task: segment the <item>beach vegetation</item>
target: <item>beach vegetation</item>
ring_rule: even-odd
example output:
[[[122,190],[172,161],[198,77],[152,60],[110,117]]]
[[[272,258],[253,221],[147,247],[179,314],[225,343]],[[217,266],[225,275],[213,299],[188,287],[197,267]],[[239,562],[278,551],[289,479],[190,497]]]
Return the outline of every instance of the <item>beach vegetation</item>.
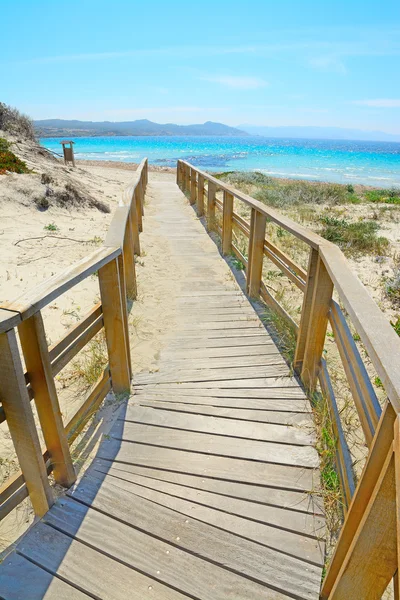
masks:
[[[400,205],[400,188],[391,188],[389,189],[381,189],[371,190],[365,191],[364,195],[368,201],[376,203],[395,204]]]
[[[348,220],[329,216],[323,216],[319,219],[322,224],[322,228],[320,232],[321,236],[341,247],[343,251],[349,254],[364,253],[374,253],[383,254],[389,248],[389,239],[378,235],[379,225],[376,221],[370,220],[364,220],[352,222]]]
[[[44,226],[44,230],[52,232],[55,232],[59,230],[59,227],[53,222]]]
[[[4,103],[0,102],[0,130],[6,133],[34,141],[35,138],[34,127],[31,119],[16,109]]]
[[[0,175],[4,175],[8,172],[20,174],[32,172],[28,168],[25,162],[18,158],[11,150],[11,143],[4,138],[0,138]]]

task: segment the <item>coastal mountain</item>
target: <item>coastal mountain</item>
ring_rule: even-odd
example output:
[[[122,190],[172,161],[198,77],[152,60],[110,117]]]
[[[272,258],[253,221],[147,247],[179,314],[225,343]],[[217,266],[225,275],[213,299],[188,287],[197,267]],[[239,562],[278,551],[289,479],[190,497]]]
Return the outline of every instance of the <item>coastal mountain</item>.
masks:
[[[367,131],[355,129],[350,129],[334,127],[308,126],[262,126],[242,124],[237,127],[251,135],[262,136],[271,138],[316,139],[345,140],[378,141],[385,141],[400,142],[400,135],[391,134],[379,131]]]
[[[179,125],[171,123],[163,124],[155,123],[146,119],[124,122],[101,122],[55,119],[48,119],[34,121],[36,134],[40,137],[86,137],[109,136],[245,136],[249,134],[236,128],[219,123],[208,121],[202,124],[184,125]]]

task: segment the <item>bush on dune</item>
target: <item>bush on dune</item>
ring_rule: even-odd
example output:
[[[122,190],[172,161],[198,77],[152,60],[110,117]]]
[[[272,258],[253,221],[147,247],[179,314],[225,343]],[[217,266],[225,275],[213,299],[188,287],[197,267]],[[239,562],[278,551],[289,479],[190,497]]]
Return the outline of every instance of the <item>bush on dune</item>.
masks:
[[[35,138],[33,122],[28,116],[24,115],[14,108],[9,106],[4,103],[0,102],[0,130],[1,130],[12,135],[20,136],[25,139],[34,140]]]
[[[382,254],[388,249],[389,241],[387,238],[377,235],[379,228],[379,224],[375,221],[365,220],[363,221],[351,222],[344,219],[338,219],[334,217],[325,216],[320,219],[323,227],[320,233],[324,238],[340,246],[347,254],[366,253],[375,253]]]
[[[10,172],[21,174],[30,172],[25,162],[19,159],[10,149],[11,144],[6,140],[4,138],[0,138],[0,175]]]

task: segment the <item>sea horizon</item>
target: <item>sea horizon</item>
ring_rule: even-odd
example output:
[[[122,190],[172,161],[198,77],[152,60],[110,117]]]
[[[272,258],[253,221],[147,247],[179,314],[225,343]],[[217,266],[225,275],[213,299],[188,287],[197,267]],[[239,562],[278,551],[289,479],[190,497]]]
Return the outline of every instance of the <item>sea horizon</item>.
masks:
[[[104,137],[74,137],[74,150],[76,159],[104,161],[130,162],[137,163],[147,155],[150,164],[175,168],[177,159],[185,160],[202,169],[214,172],[229,171],[258,171],[273,177],[348,184],[359,184],[387,188],[400,186],[400,142],[393,142],[281,138],[268,138],[260,136],[221,137],[217,136],[108,136]],[[53,152],[61,153],[60,141],[63,137],[41,138],[40,143]]]

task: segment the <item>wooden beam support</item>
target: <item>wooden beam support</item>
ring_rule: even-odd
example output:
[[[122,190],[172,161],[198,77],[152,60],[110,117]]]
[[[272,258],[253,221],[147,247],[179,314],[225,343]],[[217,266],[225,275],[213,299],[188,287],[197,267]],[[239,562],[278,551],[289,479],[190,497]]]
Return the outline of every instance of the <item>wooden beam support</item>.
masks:
[[[21,469],[26,482],[33,508],[37,516],[41,517],[47,512],[54,502],[52,492],[48,480],[45,465],[41,451],[39,440],[32,412],[16,337],[14,329],[0,335],[0,390],[2,405],[5,412],[10,433]]]
[[[233,205],[233,195],[226,191],[224,191],[223,208],[223,215],[222,238],[222,253],[225,255],[230,255],[232,251],[232,227]]]
[[[203,216],[204,214],[204,176],[199,174],[198,176],[197,197],[197,213],[199,217]]]
[[[134,196],[134,200],[136,207],[136,212],[138,227],[139,232],[143,232],[142,211],[142,206],[141,193],[138,184],[135,189]]]
[[[209,181],[208,183],[207,202],[207,227],[208,231],[215,231],[215,203],[216,187],[213,183]]]
[[[315,389],[323,352],[328,322],[328,315],[332,298],[333,288],[333,284],[324,264],[320,257],[318,257],[315,279],[313,287],[313,294],[307,326],[307,334],[301,373],[301,378],[306,388],[312,391]]]
[[[113,260],[102,267],[99,271],[99,280],[105,331],[113,389],[116,394],[126,393],[130,393],[130,368],[127,350],[127,342],[126,319],[124,313],[124,304],[125,300],[123,283],[121,288],[121,279],[123,279],[123,269],[119,269],[117,260]]]
[[[310,326],[311,313],[316,277],[319,254],[317,250],[311,248],[310,251],[307,275],[306,286],[303,299],[302,310],[299,329],[296,346],[294,360],[294,369],[300,374],[304,358],[307,336]]]
[[[137,206],[135,200],[135,195],[134,195],[131,202],[130,210],[129,215],[129,219],[131,223],[131,229],[133,241],[134,251],[134,255],[140,256],[141,251],[140,248],[139,225],[139,221],[137,213]]]
[[[191,169],[190,182],[190,204],[192,205],[196,204],[197,198],[197,192],[196,175],[196,171],[193,169]]]
[[[123,260],[126,291],[126,297],[130,300],[136,299],[137,293],[136,271],[135,267],[134,248],[134,243],[130,219],[129,216],[126,223],[126,227],[123,245]]]
[[[267,220],[265,216],[254,209],[252,209],[251,217],[248,259],[247,282],[247,292],[250,297],[259,298],[261,285],[264,248],[266,222]]]
[[[19,325],[18,329],[29,381],[34,391],[34,399],[46,446],[53,466],[54,476],[57,483],[65,487],[69,487],[75,482],[76,477],[64,427],[53,375],[42,316],[40,312],[34,315]]]

